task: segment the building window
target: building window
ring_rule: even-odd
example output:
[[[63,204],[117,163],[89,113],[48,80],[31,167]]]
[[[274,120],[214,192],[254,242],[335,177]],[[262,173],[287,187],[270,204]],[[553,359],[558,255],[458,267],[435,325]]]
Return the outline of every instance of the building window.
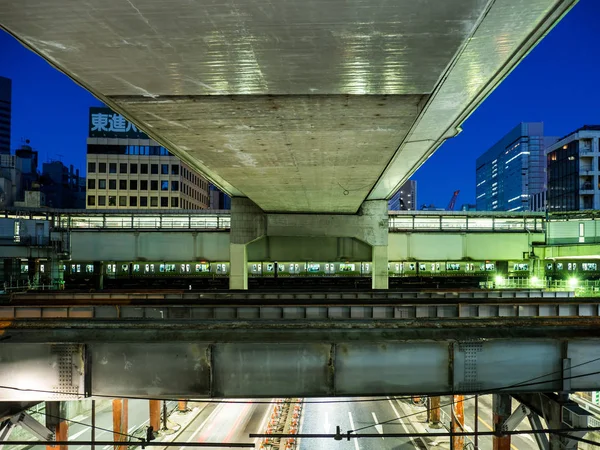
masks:
[[[108,205],[111,206],[116,206],[116,196],[109,196],[108,199]]]
[[[116,174],[117,172],[117,163],[109,163],[109,173],[112,174]]]
[[[137,174],[138,172],[138,165],[134,163],[130,164],[130,173],[133,174]]]
[[[161,190],[164,191],[168,191],[169,189],[169,181],[167,180],[162,180],[161,183]]]
[[[161,197],[161,207],[168,207],[169,199],[168,197]]]
[[[158,181],[156,180],[151,180],[151,190],[156,191],[158,190]]]
[[[148,189],[148,181],[146,180],[140,180],[140,190],[147,191]]]
[[[158,164],[151,164],[151,174],[158,174]]]
[[[119,173],[124,174],[128,173],[127,172],[127,163],[120,163],[119,172]]]
[[[94,162],[89,162],[88,165],[88,173],[95,173],[96,171],[96,163]]]
[[[143,174],[148,174],[148,164],[141,164],[140,167],[140,173]]]
[[[98,206],[106,206],[106,196],[100,195],[102,196],[98,196]]]
[[[167,164],[161,164],[161,174],[169,175],[169,165]]]
[[[101,189],[106,189],[106,181],[105,179],[101,179],[99,180],[98,181],[98,188]]]
[[[123,190],[127,190],[127,180],[119,180],[119,189]]]
[[[122,207],[126,207],[127,205],[127,197],[125,196],[119,196],[119,206]]]
[[[94,179],[88,179],[87,186],[88,189],[95,189],[96,183],[95,184],[96,180]]]
[[[174,191],[178,191],[179,189],[179,182],[177,181],[172,181],[171,184],[171,190]]]
[[[133,196],[131,196],[129,205],[133,207],[137,207],[137,197]]]
[[[177,208],[179,205],[178,198],[176,197],[172,197],[171,200],[171,207]]]
[[[130,180],[130,190],[137,190],[137,180]]]
[[[90,206],[95,206],[95,196],[88,196],[87,199],[87,205]]]
[[[171,171],[172,175],[179,175],[179,165],[177,164],[172,164],[171,167]]]
[[[112,179],[110,180],[109,181],[109,189],[116,190],[117,186],[116,180]]]
[[[99,163],[98,167],[99,171],[99,173],[106,173],[107,166],[106,163]]]
[[[143,207],[147,207],[147,197],[145,196],[141,196],[140,199],[140,206]]]
[[[151,202],[150,206],[153,207],[158,207],[158,197],[151,197]]]

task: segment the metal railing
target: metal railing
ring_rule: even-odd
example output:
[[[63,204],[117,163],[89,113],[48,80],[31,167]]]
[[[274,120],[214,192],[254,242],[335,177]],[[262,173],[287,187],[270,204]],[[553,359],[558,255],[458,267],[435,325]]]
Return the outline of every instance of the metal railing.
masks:
[[[491,279],[481,285],[482,288],[494,290],[536,289],[541,289],[547,292],[573,292],[575,297],[600,297],[600,280],[577,280],[575,277],[568,280],[557,280],[531,278],[506,278],[498,277],[498,279]]]

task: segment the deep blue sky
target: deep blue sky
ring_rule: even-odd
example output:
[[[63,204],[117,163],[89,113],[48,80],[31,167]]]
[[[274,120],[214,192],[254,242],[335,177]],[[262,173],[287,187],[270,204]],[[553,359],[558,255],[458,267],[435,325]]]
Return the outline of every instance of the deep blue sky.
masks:
[[[544,121],[547,135],[563,135],[585,124],[600,124],[600,0],[581,0],[573,9],[482,104],[463,125],[463,132],[457,137],[446,142],[418,171],[413,178],[418,181],[418,205],[434,203],[443,207],[447,205],[454,190],[461,190],[457,205],[475,202],[475,159],[521,121]],[[60,159],[66,164],[73,164],[82,171],[85,166],[85,145],[87,133],[88,107],[102,104],[98,100],[22,46],[8,35],[0,31],[0,75],[13,79],[13,98],[12,147],[16,148],[26,137],[40,153],[41,160]]]

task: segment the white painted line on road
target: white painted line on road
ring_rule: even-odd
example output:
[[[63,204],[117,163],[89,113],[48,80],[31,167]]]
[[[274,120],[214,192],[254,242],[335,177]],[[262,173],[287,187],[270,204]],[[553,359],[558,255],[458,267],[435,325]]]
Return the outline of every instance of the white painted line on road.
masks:
[[[391,407],[393,409],[394,413],[398,419],[399,422],[406,433],[410,433],[410,432],[400,417],[401,417],[398,411],[394,405],[390,397],[387,397]],[[409,437],[410,440],[415,448],[419,448],[416,443],[415,439],[413,437]]]
[[[383,425],[379,424],[378,418],[374,412],[372,412],[372,416],[375,423],[375,427],[377,431],[379,434],[383,434]],[[383,439],[384,439],[383,435],[382,438]]]
[[[80,436],[85,433],[90,431],[90,428],[84,428],[84,429],[68,437],[68,441],[75,440]]]
[[[324,433],[326,434],[330,434],[330,429],[331,425],[329,421],[329,415],[327,411],[325,412],[324,429]]]
[[[350,421],[351,429],[354,430],[355,428],[355,426],[353,420],[352,415],[350,411],[348,411],[349,421]],[[358,442],[358,439],[355,438],[351,440],[353,440],[355,447],[356,450],[360,450]]]
[[[213,417],[217,412],[219,410],[223,407],[223,403],[219,403],[219,404],[212,412],[200,425],[193,434],[186,442],[190,442],[195,439],[198,434],[205,425],[205,424],[211,420],[213,420]],[[181,446],[179,450],[184,450],[188,447],[186,447]]]

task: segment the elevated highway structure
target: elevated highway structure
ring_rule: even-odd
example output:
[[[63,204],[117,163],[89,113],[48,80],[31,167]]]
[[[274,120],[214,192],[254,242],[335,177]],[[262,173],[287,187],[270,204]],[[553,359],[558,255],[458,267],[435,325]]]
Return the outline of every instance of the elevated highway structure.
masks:
[[[232,231],[230,241],[230,287],[245,289],[249,244],[265,237],[357,238],[371,250],[372,288],[387,288],[387,200],[445,140],[458,134],[462,123],[577,0],[447,0],[441,5],[435,0],[374,3],[361,0],[316,2],[309,5],[293,0],[262,5],[240,0],[216,5],[180,0],[163,4],[148,0],[98,0],[82,3],[60,0],[45,8],[38,0],[7,0],[0,5],[0,26],[128,119],[232,196]]]

